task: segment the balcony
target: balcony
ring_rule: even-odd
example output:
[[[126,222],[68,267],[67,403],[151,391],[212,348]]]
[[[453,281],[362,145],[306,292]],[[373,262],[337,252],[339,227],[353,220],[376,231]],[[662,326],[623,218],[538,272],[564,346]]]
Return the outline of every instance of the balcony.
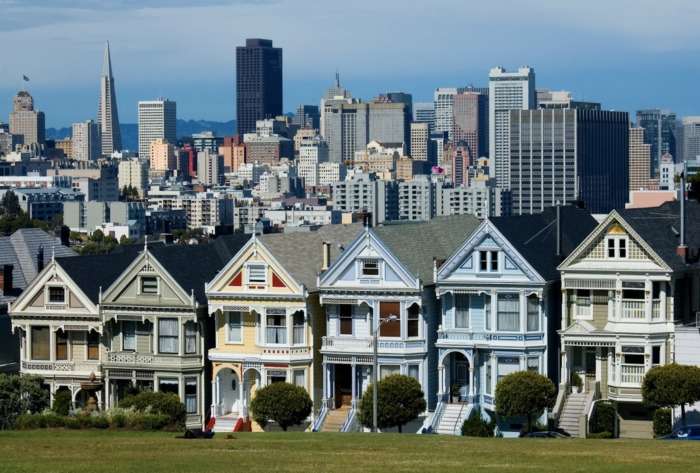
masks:
[[[645,300],[627,299],[622,299],[622,305],[621,320],[641,321],[645,320]]]
[[[484,333],[477,333],[466,331],[460,330],[449,329],[445,330],[438,330],[438,341],[456,341],[460,342],[480,340],[485,340],[486,338]]]
[[[367,337],[360,338],[350,337],[323,337],[322,342],[322,350],[333,352],[371,354],[373,350],[372,347],[371,338]],[[422,353],[426,351],[426,345],[425,340],[421,339],[410,340],[392,339],[380,339],[378,341],[378,352],[383,353],[396,353],[400,354],[407,353]]]
[[[171,368],[198,368],[202,366],[202,358],[198,355],[161,355],[133,352],[108,352],[105,364],[107,367],[148,368],[153,369],[158,367]]]
[[[629,385],[640,386],[643,380],[645,372],[645,368],[644,365],[621,364],[620,367],[620,383],[624,385]]]

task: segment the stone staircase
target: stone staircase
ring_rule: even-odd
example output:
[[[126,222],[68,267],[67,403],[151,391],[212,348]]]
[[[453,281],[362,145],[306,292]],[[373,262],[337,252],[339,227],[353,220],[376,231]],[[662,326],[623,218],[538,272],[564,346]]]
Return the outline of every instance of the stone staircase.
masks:
[[[339,432],[341,429],[349,413],[351,407],[348,405],[344,405],[336,409],[329,410],[320,431],[323,432]]]
[[[619,438],[646,439],[651,439],[654,437],[653,432],[653,422],[646,420],[631,420],[618,417],[619,421]]]
[[[461,434],[461,427],[469,407],[466,404],[458,403],[446,404],[436,429],[436,433],[446,435],[457,435]]]
[[[584,437],[586,432],[580,432],[579,425],[579,420],[580,416],[586,414],[585,410],[586,402],[586,393],[570,393],[567,397],[559,419],[558,426],[573,437]]]
[[[238,419],[238,416],[220,416],[222,417],[217,417],[214,426],[213,431],[216,433],[229,433],[233,432],[234,427]]]

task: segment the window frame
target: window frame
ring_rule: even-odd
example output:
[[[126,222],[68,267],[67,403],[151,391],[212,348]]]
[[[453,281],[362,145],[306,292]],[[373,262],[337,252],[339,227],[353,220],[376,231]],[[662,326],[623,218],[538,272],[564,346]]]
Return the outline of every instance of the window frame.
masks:
[[[151,296],[160,294],[160,282],[159,278],[155,275],[141,275],[139,278],[139,294]],[[155,291],[151,292],[150,290],[146,291],[144,289],[145,286],[143,282],[153,280],[155,281]]]
[[[120,323],[121,341],[121,345],[122,351],[132,352],[136,352],[137,346],[136,325],[137,325],[136,321],[126,320],[121,320]],[[133,337],[133,348],[127,348],[125,343],[126,339],[126,334],[127,332],[124,327],[128,325],[133,326],[133,332],[129,335]]]
[[[455,329],[466,330],[470,328],[471,324],[470,315],[471,317],[470,311],[471,299],[469,294],[455,294],[454,301],[454,322],[453,324]],[[466,298],[466,314],[463,307],[462,310],[458,310],[458,300]],[[459,320],[458,314],[462,314],[462,317],[466,316],[466,324],[462,326],[458,325],[457,321]]]
[[[412,339],[416,339],[421,337],[421,308],[418,304],[414,303],[406,307],[406,338]],[[411,333],[412,329],[412,325],[415,325],[415,334]],[[415,310],[411,309],[415,306]]]
[[[175,355],[179,354],[180,350],[180,341],[179,337],[180,333],[180,322],[179,318],[175,317],[159,317],[157,320],[158,335],[157,346],[158,354],[171,355]],[[177,329],[175,335],[163,335],[163,331],[161,327],[161,323],[166,321],[170,322],[175,321],[175,325]],[[167,340],[175,340],[175,351],[165,351],[162,349],[161,342]]]
[[[243,344],[243,313],[239,311],[226,311],[224,312],[226,319],[225,321],[226,325],[226,344]],[[239,336],[237,340],[232,339],[231,334],[231,329],[232,325],[239,328]],[[239,319],[238,324],[232,324],[231,317],[233,314],[237,314]]]
[[[196,322],[189,321],[184,324],[184,354],[188,355],[197,354],[198,351],[197,346],[198,348],[198,327]],[[194,350],[188,350],[188,340],[191,340],[193,338],[194,340]],[[188,329],[190,330],[188,334]]]
[[[89,330],[86,335],[86,360],[91,361],[100,361],[100,333],[94,330]],[[93,332],[96,338],[91,344],[91,335]],[[96,350],[96,356],[91,356],[91,350]]]
[[[531,294],[526,297],[526,332],[539,332],[541,325],[541,300],[536,294]],[[536,313],[530,311],[530,304],[533,299],[536,301],[535,305]],[[531,316],[536,316],[536,327],[531,329]]]
[[[380,262],[379,258],[364,258],[360,260],[360,278],[380,278],[381,273]],[[372,273],[366,273],[365,270],[368,264],[374,264],[376,269],[371,271]],[[376,271],[376,274],[371,274],[375,271]]]
[[[496,315],[496,332],[521,332],[520,313],[521,309],[520,304],[520,294],[516,293],[498,293],[496,299],[497,308]],[[501,327],[501,313],[508,314],[516,313],[516,319],[517,323],[515,329],[506,329]],[[517,311],[501,312],[501,300],[506,301],[514,301],[517,305]]]
[[[69,357],[69,338],[67,332],[60,329],[55,331],[55,359],[58,361],[67,361]],[[63,356],[59,356],[59,349],[61,347],[65,350]],[[59,336],[60,333],[63,336]],[[60,341],[61,338],[64,341]]]
[[[354,335],[354,327],[353,306],[349,304],[338,304],[338,328],[337,332],[339,336],[350,336]],[[346,324],[349,323],[349,327],[350,329],[349,333],[344,330],[344,324]],[[343,312],[347,312],[344,314]]]
[[[250,262],[246,264],[246,269],[245,273],[246,279],[246,284],[250,286],[268,286],[268,267],[267,263],[263,262]],[[260,279],[254,280],[250,277],[253,275],[253,268],[256,268],[256,270],[262,270],[264,273],[264,278]]]
[[[606,249],[605,251],[606,259],[625,260],[629,259],[629,239],[627,235],[606,235]]]
[[[46,298],[47,304],[52,305],[63,305],[67,304],[67,292],[65,287],[60,285],[48,285],[47,288],[47,293]],[[56,290],[60,290],[62,296],[61,300],[52,300],[52,291]]]
[[[198,414],[199,409],[198,396],[199,392],[198,379],[197,377],[192,377],[188,376],[183,379],[184,389],[184,397],[183,402],[185,406],[186,412],[189,415],[194,415]],[[188,409],[188,400],[191,399],[191,396],[194,396],[194,405],[195,407],[193,411]],[[187,392],[187,387],[194,385],[195,390],[194,394]]]

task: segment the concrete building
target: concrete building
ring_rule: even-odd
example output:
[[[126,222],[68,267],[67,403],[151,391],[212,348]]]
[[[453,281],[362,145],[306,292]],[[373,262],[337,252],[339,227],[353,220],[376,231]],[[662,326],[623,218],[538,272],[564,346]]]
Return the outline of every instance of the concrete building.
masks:
[[[149,163],[138,158],[128,158],[119,162],[118,167],[118,184],[120,191],[127,187],[131,187],[136,189],[140,198],[145,198],[148,186],[149,174]]]
[[[160,99],[151,101],[139,101],[138,106],[139,146],[138,152],[140,158],[146,160],[150,159],[150,144],[157,139],[164,139],[171,143],[176,143],[177,138],[176,133],[176,102],[165,99]]]
[[[98,126],[100,131],[101,141],[100,152],[102,156],[110,156],[116,151],[121,151],[121,134],[118,113],[114,80],[112,72],[111,57],[108,42],[105,47],[102,73],[100,79],[100,96],[97,119]]]
[[[546,89],[536,89],[537,106],[538,108],[549,109],[578,109],[601,110],[601,104],[596,102],[591,102],[577,101],[572,98],[571,92],[567,91],[553,91]]]
[[[120,226],[131,226],[139,235],[143,235],[146,227],[145,206],[144,202],[122,202],[118,201],[104,202],[76,202],[65,202],[63,206],[63,214],[64,224],[73,231],[90,234],[107,223]]]
[[[477,91],[473,89],[464,89],[454,96],[453,109],[453,133],[450,139],[456,143],[463,141],[468,145],[471,155],[475,158],[488,155],[488,95]]]
[[[629,132],[629,191],[635,191],[645,189],[649,189],[651,157],[651,145],[644,143],[644,129],[640,127],[630,127]]]
[[[398,187],[398,220],[421,221],[428,221],[436,215],[435,202],[435,193],[436,187],[430,180],[429,176],[416,176],[413,180],[399,182]]]
[[[490,173],[496,180],[496,186],[503,188],[508,188],[510,181],[510,141],[509,136],[510,126],[509,122],[511,110],[516,109],[526,110],[536,108],[535,81],[535,70],[529,67],[520,67],[517,72],[508,72],[501,67],[492,68],[489,74],[489,156],[491,160]]]
[[[55,140],[55,148],[62,150],[66,158],[72,158],[72,142],[71,138],[64,138]]]
[[[320,125],[320,111],[318,106],[314,105],[299,105],[292,120],[292,124],[302,129],[305,128],[318,130]]]
[[[457,88],[437,88],[434,93],[434,121],[433,132],[438,133],[447,133],[448,138],[452,137],[454,125],[454,115],[453,111],[454,101],[454,97],[458,92]]]
[[[293,142],[287,138],[278,135],[264,136],[254,133],[243,134],[246,151],[246,162],[271,165],[277,165],[282,158],[293,159]]]
[[[297,168],[298,176],[304,180],[304,187],[307,188],[319,186],[320,184],[319,165],[328,161],[328,146],[326,142],[318,136],[312,139],[303,140],[300,144]]]
[[[676,114],[669,110],[655,109],[638,110],[636,116],[637,126],[644,129],[644,143],[651,145],[651,154],[650,177],[657,177],[658,173],[661,156],[667,152],[676,157]]]
[[[683,117],[679,129],[679,139],[677,143],[677,152],[679,152],[676,161],[679,162],[700,159],[700,116],[686,116],[688,117]]]
[[[326,123],[326,118],[332,107],[341,104],[349,104],[354,103],[352,96],[348,90],[341,86],[340,81],[340,76],[336,72],[334,85],[327,90],[320,102],[320,112],[319,129],[320,135],[328,141],[329,138],[327,134]]]
[[[246,45],[236,47],[236,104],[237,134],[241,136],[255,131],[256,121],[267,118],[273,118],[283,113],[283,56],[281,48],[274,48],[272,40],[257,39],[246,39]]]
[[[52,187],[47,188],[20,188],[11,190],[18,198],[20,208],[32,219],[46,221],[50,222],[57,216],[63,213],[63,203],[69,201],[75,201],[82,200],[83,196],[71,189]],[[4,197],[4,194],[11,189],[0,189],[0,198]]]
[[[149,152],[150,170],[160,172],[176,170],[177,165],[175,149],[173,144],[167,140],[162,138],[159,138],[152,141],[149,146]]]
[[[333,183],[332,187],[333,209],[343,212],[362,213],[370,213],[374,225],[385,221],[398,219],[398,183],[394,181],[386,181],[378,179],[373,175],[359,172],[347,175],[345,180]]]
[[[487,181],[473,181],[471,186],[448,187],[438,186],[435,191],[435,207],[437,216],[459,215],[468,214],[481,218],[509,215],[511,214],[511,194],[509,190],[498,188]]]
[[[661,160],[659,166],[659,190],[675,191],[677,187],[675,179],[676,175],[675,168],[676,170],[676,165],[673,160],[673,158],[668,152],[661,157]]]
[[[222,145],[219,147],[218,154],[222,155],[223,173],[229,173],[237,171],[241,165],[246,162],[246,147],[241,137],[237,136],[225,137]]]
[[[70,187],[76,191],[84,195],[84,201],[117,201],[119,198],[118,175],[118,169],[116,165],[108,164],[97,166],[90,162],[79,162],[84,166],[73,168],[67,168],[49,169],[46,175],[62,181],[65,179],[70,181]]]
[[[219,154],[210,152],[210,150],[206,149],[197,153],[197,180],[202,184],[209,186],[219,185],[221,182],[221,178],[223,175],[223,157]]]
[[[78,161],[96,161],[101,155],[102,142],[101,142],[99,125],[91,120],[84,122],[72,124],[71,151],[71,158]]]
[[[35,110],[33,97],[25,89],[17,93],[13,100],[13,110],[10,114],[9,123],[9,132],[14,135],[18,135],[20,143],[26,146],[43,146],[45,141],[45,118],[43,112]]]
[[[347,173],[347,169],[345,165],[340,163],[325,162],[319,164],[319,186],[330,186],[334,183],[345,179]]]
[[[432,102],[428,102],[426,103],[415,103],[413,109],[413,121],[419,123],[428,123],[430,131],[432,131],[434,127],[435,117],[435,104]]]
[[[414,122],[410,124],[411,148],[411,157],[415,160],[433,162],[434,157],[431,152],[430,129],[430,124],[425,122]]]
[[[197,133],[192,135],[192,143],[195,150],[197,152],[203,151],[207,149],[212,153],[217,153],[220,146],[223,144],[224,138],[215,136],[213,132],[209,131],[203,131],[205,132]]]

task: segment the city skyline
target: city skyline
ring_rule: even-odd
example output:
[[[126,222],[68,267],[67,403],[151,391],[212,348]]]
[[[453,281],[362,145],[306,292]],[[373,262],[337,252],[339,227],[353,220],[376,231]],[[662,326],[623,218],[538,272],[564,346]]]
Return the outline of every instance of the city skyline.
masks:
[[[489,68],[501,65],[510,70],[528,64],[537,70],[539,88],[571,90],[576,99],[601,101],[605,108],[631,112],[646,108],[669,108],[680,116],[697,114],[698,93],[692,79],[700,70],[695,57],[698,32],[691,27],[700,17],[700,8],[692,2],[675,0],[676,8],[663,9],[652,2],[632,3],[622,1],[608,6],[605,15],[582,5],[560,5],[543,0],[524,6],[514,4],[502,11],[480,4],[466,5],[445,1],[397,12],[394,0],[372,6],[373,15],[367,15],[369,5],[360,1],[352,12],[344,11],[338,2],[325,3],[323,9],[298,8],[283,17],[274,14],[280,9],[290,11],[287,1],[250,2],[209,0],[202,6],[183,0],[165,7],[163,2],[150,0],[137,7],[132,2],[106,1],[107,17],[91,1],[51,2],[1,0],[5,13],[0,21],[0,40],[23,43],[22,50],[6,50],[0,75],[0,116],[8,116],[13,96],[22,85],[22,73],[32,78],[28,88],[40,109],[46,112],[47,126],[65,126],[94,117],[104,43],[110,40],[114,75],[119,85],[118,106],[123,123],[136,123],[137,102],[165,95],[178,102],[182,118],[226,121],[235,118],[235,98],[231,85],[235,79],[235,47],[249,37],[270,38],[285,51],[284,112],[292,112],[301,103],[316,105],[332,82],[336,69],[353,96],[367,99],[387,91],[411,92],[416,102],[429,101],[436,87],[486,86]],[[342,18],[345,23],[361,21],[372,35],[352,35],[327,25],[327,18]],[[204,18],[209,26],[207,36],[188,32],[188,28],[166,30],[166,25],[195,21]],[[389,17],[404,34],[399,37],[379,26]],[[459,36],[451,25],[457,20],[470,37]],[[499,21],[498,38],[493,38],[493,21]],[[444,62],[445,53],[461,59]],[[551,41],[552,37],[566,37],[568,41]],[[527,33],[527,41],[512,41]],[[614,21],[624,14],[625,24]]]

